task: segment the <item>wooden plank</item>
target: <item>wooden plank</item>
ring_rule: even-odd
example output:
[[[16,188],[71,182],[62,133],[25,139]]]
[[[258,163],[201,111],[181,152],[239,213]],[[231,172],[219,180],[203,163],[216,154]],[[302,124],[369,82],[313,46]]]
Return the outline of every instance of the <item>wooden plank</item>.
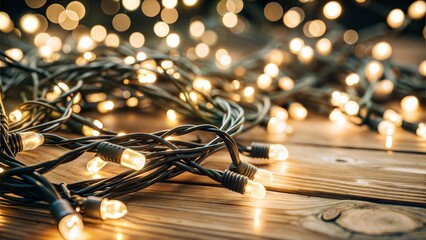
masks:
[[[128,205],[129,213],[124,219],[104,221],[90,220],[86,221],[85,239],[138,239],[142,238],[155,239],[224,239],[331,239],[397,239],[402,236],[407,239],[424,239],[426,235],[426,209],[422,208],[384,205],[358,201],[335,200],[291,194],[268,192],[266,198],[262,200],[253,200],[221,188],[191,185],[171,184],[159,183],[144,190],[121,199]],[[56,230],[56,225],[48,213],[39,210],[35,211],[24,208],[2,206],[0,213],[0,239],[59,239],[59,235]]]

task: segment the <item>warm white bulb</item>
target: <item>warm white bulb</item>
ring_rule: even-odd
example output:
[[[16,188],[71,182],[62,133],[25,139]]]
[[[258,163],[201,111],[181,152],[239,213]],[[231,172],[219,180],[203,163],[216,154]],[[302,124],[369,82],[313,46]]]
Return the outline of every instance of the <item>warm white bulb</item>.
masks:
[[[260,199],[264,198],[266,194],[266,190],[264,186],[261,184],[260,183],[249,180],[248,181],[244,189],[244,195],[254,198]]]
[[[67,240],[74,240],[79,239],[81,238],[83,233],[84,227],[83,223],[80,217],[76,214],[69,214],[64,217],[60,220],[58,225],[58,229],[63,238]]]
[[[256,183],[260,183],[263,185],[268,185],[272,184],[273,180],[273,175],[270,171],[263,169],[257,169],[257,170],[254,176],[253,181],[258,182]]]
[[[307,116],[308,112],[306,108],[301,104],[296,102],[295,102],[291,104],[290,103],[289,110],[288,108],[289,112],[290,117],[291,117],[296,120],[304,120]]]
[[[271,79],[270,75],[266,74],[262,74],[258,76],[256,83],[259,89],[265,90],[269,88],[270,87],[272,83],[272,79]]]
[[[405,18],[405,16],[404,12],[400,9],[394,9],[388,14],[387,19],[387,21],[388,25],[392,28],[398,28],[402,26],[404,22]]]
[[[325,17],[332,20],[337,18],[341,15],[342,9],[341,4],[335,1],[330,1],[325,5],[323,9],[323,13]]]
[[[196,78],[193,82],[193,88],[205,94],[210,94],[210,93],[212,89],[212,85],[210,81],[206,79],[202,78]]]
[[[21,120],[23,116],[23,113],[19,110],[15,110],[9,114],[9,120],[12,122],[17,122]]]
[[[378,130],[379,134],[380,134],[384,136],[393,136],[396,130],[396,129],[395,125],[391,122],[386,120],[382,121],[381,121],[378,126]]]
[[[24,132],[18,134],[20,135],[23,148],[23,151],[27,150],[31,150],[36,148],[44,143],[44,136],[41,134],[33,132]]]
[[[344,106],[344,111],[349,115],[353,115],[351,116],[357,115],[359,111],[359,107],[360,107],[358,103],[358,102],[351,100],[347,102]]]
[[[274,105],[276,106],[271,107],[270,113],[270,117],[277,118],[275,119],[286,121],[288,118],[288,114],[287,110],[279,106],[278,106]]]
[[[286,91],[290,90],[294,88],[294,80],[289,77],[285,76],[283,77],[281,77],[278,81],[278,85],[280,89]]]
[[[400,104],[403,110],[408,112],[412,112],[417,110],[419,107],[419,100],[414,96],[407,96],[402,99]]]
[[[305,45],[304,41],[302,39],[298,38],[293,38],[289,43],[289,47],[290,51],[294,54],[298,54],[302,49]]]
[[[387,42],[380,42],[376,44],[375,44],[373,48],[372,49],[372,55],[375,59],[380,60],[385,60],[391,57],[392,53],[392,46]]]
[[[391,109],[386,109],[383,115],[383,117],[384,119],[389,121],[393,123],[397,126],[401,126],[403,120],[401,115],[395,111]]]
[[[166,114],[169,121],[176,121],[177,119],[177,115],[175,111],[171,109],[170,109],[168,110],[167,110]]]
[[[103,220],[110,219],[117,219],[121,218],[126,215],[127,211],[127,207],[126,206],[123,202],[116,200],[103,199],[101,203],[100,209],[100,213],[101,217]]]
[[[273,117],[271,117],[268,122],[267,127],[267,132],[271,134],[281,134],[286,133],[287,125],[287,123],[283,120],[278,119]]]
[[[367,80],[369,80],[371,82],[375,81],[381,78],[384,72],[384,70],[383,66],[380,62],[376,61],[372,61],[368,63],[365,68],[365,73]]]
[[[277,77],[279,73],[279,69],[277,65],[273,63],[268,63],[264,68],[264,72],[269,75],[269,76],[273,78],[273,77]]]
[[[167,45],[171,48],[175,48],[179,46],[180,42],[180,38],[178,34],[174,33],[171,33],[167,36],[166,41]]]
[[[191,6],[195,5],[198,1],[199,0],[183,0],[183,3],[187,6]]]
[[[280,144],[272,144],[269,146],[268,159],[276,161],[285,161],[288,157],[289,155],[288,150],[284,145]]]
[[[309,46],[304,46],[300,51],[298,55],[298,58],[300,62],[304,63],[308,63],[313,59],[314,53],[313,49]]]
[[[325,55],[323,56],[330,54],[330,53],[332,50],[332,44],[330,40],[326,38],[319,39],[315,46],[317,51],[320,55]]]
[[[142,169],[145,164],[146,160],[145,155],[131,149],[128,148],[123,151],[123,152],[120,159],[120,164],[123,166],[134,169],[134,170],[138,170]]]
[[[422,0],[418,0],[420,1],[416,1],[411,4],[408,9],[408,15],[413,19],[421,19],[425,16],[426,10],[426,3]]]
[[[86,166],[87,170],[90,174],[98,173],[102,168],[106,166],[108,162],[103,160],[98,157],[94,157],[94,158],[88,161]]]
[[[335,122],[341,125],[345,123],[346,122],[346,118],[344,114],[337,108],[335,108],[329,115],[330,122],[331,121]]]
[[[350,73],[345,79],[345,81],[348,86],[352,86],[358,84],[360,80],[360,78],[358,74],[354,73]]]
[[[416,130],[416,134],[417,136],[423,138],[421,139],[426,139],[426,127],[424,123],[420,123],[418,126],[418,128]]]
[[[105,101],[98,103],[97,108],[100,113],[105,113],[110,111],[114,109],[115,105],[113,101],[107,100],[109,101]]]

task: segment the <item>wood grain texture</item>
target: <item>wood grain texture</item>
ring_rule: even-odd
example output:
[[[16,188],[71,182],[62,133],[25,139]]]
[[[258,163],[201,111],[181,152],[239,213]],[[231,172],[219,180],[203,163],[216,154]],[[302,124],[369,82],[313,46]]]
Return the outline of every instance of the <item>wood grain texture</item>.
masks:
[[[406,207],[391,205],[382,205],[359,201],[336,200],[273,192],[267,192],[267,198],[260,200],[253,200],[221,188],[204,186],[160,183],[145,190],[123,198],[129,208],[129,213],[124,219],[101,222],[92,220],[86,221],[85,239],[139,239],[143,238],[152,239],[256,239],[328,239],[332,238],[345,239],[398,239],[403,232],[405,238],[414,239],[425,239],[426,208]],[[0,214],[0,239],[58,239],[59,236],[49,215],[43,212],[16,208],[2,207]],[[331,210],[341,212],[340,216],[331,221],[324,221],[322,215]],[[365,225],[357,225],[360,221]]]

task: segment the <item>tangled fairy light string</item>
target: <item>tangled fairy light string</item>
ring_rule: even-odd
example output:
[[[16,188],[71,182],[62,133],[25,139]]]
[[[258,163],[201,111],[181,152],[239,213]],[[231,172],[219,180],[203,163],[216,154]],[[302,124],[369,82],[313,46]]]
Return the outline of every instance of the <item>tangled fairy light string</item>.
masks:
[[[160,16],[161,20],[152,25],[154,34],[162,40],[157,49],[144,47],[145,35],[140,32],[131,32],[128,42],[120,39],[119,35],[101,25],[94,25],[86,35],[79,35],[77,31],[86,14],[85,4],[75,1],[65,6],[56,3],[44,7],[46,1],[27,0],[25,4],[34,9],[45,7],[46,15],[28,13],[21,18],[17,29],[6,12],[0,12],[2,40],[9,49],[0,51],[0,113],[1,133],[0,198],[4,204],[21,205],[49,209],[57,222],[59,231],[65,239],[77,239],[83,232],[83,217],[103,219],[121,219],[128,211],[123,202],[111,199],[137,191],[187,172],[208,177],[228,189],[255,198],[263,198],[266,193],[264,185],[272,184],[272,173],[240,159],[240,154],[268,163],[287,160],[289,153],[284,145],[253,142],[249,147],[236,140],[235,136],[259,125],[272,135],[285,135],[294,132],[287,119],[304,120],[310,111],[324,115],[337,124],[348,122],[361,126],[366,126],[384,136],[387,148],[392,148],[392,139],[398,126],[426,140],[426,126],[422,123],[409,122],[398,112],[387,107],[389,101],[400,97],[402,110],[409,112],[418,111],[420,100],[425,101],[426,60],[416,69],[402,66],[392,60],[392,47],[389,42],[375,40],[381,37],[402,32],[412,21],[424,18],[426,7],[425,1],[414,1],[407,10],[408,15],[399,9],[387,9],[372,1],[368,6],[386,19],[386,23],[380,23],[358,31],[346,29],[336,21],[343,12],[342,5],[336,1],[324,3],[304,1],[285,11],[279,3],[246,4],[241,0],[223,0],[213,6],[217,13],[210,13],[206,19],[194,18],[190,22],[187,36],[172,25],[179,19],[178,1],[162,0],[121,1],[122,7],[130,13],[140,8],[146,17]],[[165,112],[169,121],[176,122],[177,117],[192,123],[150,133],[143,132],[125,133],[106,129],[99,120],[89,117],[94,110],[104,114],[128,108],[146,114]],[[128,170],[111,177],[73,182],[52,183],[43,175],[63,164],[74,161],[85,153],[92,154],[93,158],[87,162],[87,171],[92,174],[100,171],[108,164],[118,164]],[[53,159],[43,159],[34,165],[28,165],[19,160],[19,152],[35,149],[41,145],[63,148],[66,153]],[[100,7],[105,14],[114,16],[111,21],[115,31],[126,32],[133,21],[126,13],[119,13],[121,2],[103,0]],[[203,160],[225,148],[230,156],[230,167],[224,170],[212,169],[202,166]],[[269,26],[262,18],[272,22],[281,21],[291,32],[283,37],[269,36],[261,26]],[[234,60],[232,51],[219,43],[221,35],[229,37],[231,43],[242,43],[239,50],[250,52],[246,57]],[[72,32],[65,40],[46,32],[48,21]],[[185,7],[193,7],[202,3],[195,0],[184,0]],[[34,34],[34,46],[19,38]],[[190,140],[198,133],[204,133],[211,138]],[[77,133],[79,137],[64,137],[62,132]],[[7,114],[6,107],[19,105]],[[365,46],[372,46],[368,55]],[[264,17],[257,16],[262,9]],[[248,46],[255,46],[257,50],[251,50]]]

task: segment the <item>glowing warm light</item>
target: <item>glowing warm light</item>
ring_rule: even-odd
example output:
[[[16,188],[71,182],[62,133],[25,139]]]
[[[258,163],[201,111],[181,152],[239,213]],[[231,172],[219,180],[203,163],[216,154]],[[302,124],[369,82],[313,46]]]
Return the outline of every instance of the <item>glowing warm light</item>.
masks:
[[[252,198],[260,199],[264,198],[266,194],[266,190],[264,186],[262,184],[249,180],[248,181],[244,189],[244,195],[245,195]]]
[[[145,38],[143,34],[139,32],[133,32],[129,37],[129,42],[133,48],[139,48],[143,46],[145,42]]]
[[[385,60],[391,57],[392,53],[392,48],[390,44],[386,42],[380,42],[376,44],[375,44],[372,50],[372,55],[375,59],[380,60]]]
[[[16,110],[12,111],[9,115],[9,120],[12,122],[17,122],[21,120],[23,116],[23,113],[19,110]]]
[[[339,125],[343,125],[346,121],[346,118],[344,114],[337,108],[335,108],[329,115],[329,119],[330,121],[338,123]]]
[[[187,6],[193,6],[199,1],[197,0],[183,0],[183,3]]]
[[[380,134],[384,136],[393,136],[396,130],[396,129],[395,125],[391,122],[386,120],[382,121],[381,121],[378,126],[378,130],[379,134]]]
[[[385,79],[383,80],[382,80],[376,85],[375,94],[376,96],[381,97],[385,97],[390,95],[393,91],[395,86],[393,82],[391,80]]]
[[[92,61],[96,59],[96,55],[94,53],[90,52],[85,52],[83,55],[84,59],[88,61]]]
[[[298,56],[297,55],[299,61],[303,63],[308,63],[313,59],[314,53],[313,49],[309,46],[304,46],[299,53]]]
[[[10,18],[8,14],[5,12],[0,11],[0,31],[7,32],[11,32],[9,31],[13,30],[13,23]]]
[[[298,54],[302,49],[305,45],[304,41],[302,39],[298,38],[293,38],[289,43],[289,47],[290,51],[294,54]]]
[[[315,20],[311,21],[308,21],[304,26],[303,31],[306,36],[311,37],[319,37],[323,35],[326,31],[326,27],[325,23],[321,20]]]
[[[179,35],[175,33],[172,33],[168,35],[166,39],[166,42],[169,47],[174,48],[178,47],[180,43],[180,39]]]
[[[345,104],[349,101],[349,95],[346,93],[341,92],[337,91],[333,91],[332,95],[331,96],[331,103],[335,106],[339,106],[339,107],[344,105]]]
[[[274,22],[280,20],[283,15],[283,9],[281,5],[279,3],[275,2],[271,2],[267,4],[266,5],[264,9],[264,14],[267,20]]]
[[[25,0],[25,3],[30,7],[36,9],[42,7],[46,2],[46,0]]]
[[[351,45],[357,42],[358,40],[358,33],[354,30],[350,29],[346,31],[345,32],[343,36],[343,38],[345,42],[346,43],[350,45]]]
[[[403,110],[408,112],[412,112],[418,110],[419,106],[419,100],[414,96],[407,96],[402,99],[400,104]]]
[[[272,184],[273,180],[273,175],[270,171],[263,169],[258,168],[253,178],[253,182],[254,181],[258,183],[260,183],[263,185],[268,185]]]
[[[293,102],[295,103],[291,103],[288,109],[290,117],[291,117],[296,120],[304,120],[307,116],[308,112],[306,108],[301,104],[297,102]]]
[[[323,39],[318,40],[315,46],[317,51],[320,55],[329,55],[332,50],[332,44],[330,40],[326,38],[321,38]]]
[[[426,60],[423,60],[419,65],[419,66],[418,70],[421,75],[425,77],[426,77]]]
[[[40,22],[38,18],[35,15],[31,14],[26,14],[21,18],[20,23],[22,30],[28,33],[32,33],[36,32],[39,28],[40,26]]]
[[[279,73],[279,69],[277,65],[273,63],[271,63],[267,64],[264,68],[264,72],[270,76],[271,77],[277,77]]]
[[[22,147],[23,151],[30,150],[34,149],[38,147],[44,143],[44,136],[41,134],[33,132],[22,132],[18,134],[21,136]]]
[[[212,89],[212,85],[211,82],[207,79],[201,78],[196,78],[193,82],[193,88],[205,94],[209,95]]]
[[[285,25],[289,28],[296,28],[304,19],[304,12],[301,8],[297,7],[293,7],[284,14],[283,21]]]
[[[166,115],[167,113],[167,117],[169,121],[176,121],[177,119],[177,115],[175,111],[171,109],[168,109]]]
[[[16,61],[20,61],[22,59],[24,55],[21,49],[17,48],[12,48],[5,51],[6,56],[7,55]]]
[[[153,28],[154,29],[154,33],[159,37],[163,37],[167,36],[170,30],[169,25],[167,23],[160,21],[156,23]]]
[[[58,225],[58,229],[60,233],[64,239],[69,240],[80,239],[83,234],[84,226],[82,221],[80,217],[76,214],[71,214],[67,215],[61,219]]]
[[[101,203],[100,209],[100,213],[102,220],[113,219],[117,219],[121,218],[125,216],[127,212],[127,208],[125,204],[123,202],[116,200],[103,199]]]
[[[383,119],[387,120],[391,122],[397,126],[401,126],[403,120],[401,115],[395,111],[391,109],[386,109],[388,110],[385,110],[383,115]]]
[[[271,144],[269,147],[269,149],[268,158],[274,161],[286,161],[289,155],[288,149],[283,145],[281,144]]]
[[[325,17],[332,20],[337,18],[341,15],[342,9],[341,4],[335,1],[330,1],[325,5],[323,9],[323,13]]]
[[[238,18],[236,14],[229,12],[228,12],[222,17],[222,21],[224,25],[228,28],[232,28],[236,26],[238,22]]]
[[[148,17],[155,17],[160,12],[161,6],[157,0],[144,0],[142,4],[142,12]]]
[[[94,48],[95,46],[95,44],[92,38],[88,36],[84,36],[79,40],[77,48],[81,52],[82,52],[90,50]]]
[[[359,107],[359,105],[358,102],[351,100],[347,102],[344,106],[344,111],[349,115],[353,115],[353,116],[358,114],[360,105]]]
[[[404,22],[405,18],[405,16],[404,12],[400,9],[394,9],[388,14],[387,19],[387,21],[388,25],[392,28],[398,28],[402,26]]]
[[[425,16],[426,10],[426,4],[424,1],[420,0],[414,2],[409,6],[408,11],[408,15],[413,19],[421,19]]]
[[[77,14],[78,18],[77,20],[81,20],[84,16],[86,11],[84,6],[81,2],[77,1],[72,1],[74,2],[71,2],[67,5],[66,10],[71,11]]]
[[[269,88],[271,85],[272,81],[271,77],[267,74],[262,74],[258,76],[256,83],[259,89],[265,90]]]
[[[113,101],[107,100],[109,101],[105,101],[98,103],[97,108],[100,113],[105,113],[110,111],[114,109],[115,105]]]
[[[157,75],[150,71],[144,69],[140,69],[139,71],[138,69],[138,80],[140,83],[151,84],[157,81]]]
[[[359,83],[360,79],[359,75],[355,73],[351,73],[345,78],[345,82],[348,86],[352,86],[355,85]]]
[[[94,174],[99,172],[100,170],[106,166],[108,162],[103,160],[102,159],[98,157],[94,157],[94,158],[88,161],[86,167],[87,170],[90,174]]]
[[[129,11],[133,11],[137,9],[138,8],[140,4],[140,0],[122,0],[122,4],[125,9]]]
[[[253,96],[255,92],[254,88],[250,86],[247,86],[244,90],[243,92],[244,96],[248,98]]]
[[[109,47],[115,47],[115,48],[119,46],[120,42],[119,36],[117,34],[111,33],[107,35],[105,39],[105,45]]]
[[[136,58],[138,61],[142,61],[146,59],[147,57],[146,53],[142,52],[138,52],[140,53],[137,53]]]
[[[426,127],[424,123],[420,123],[418,126],[418,128],[416,130],[416,135],[421,138],[424,139],[426,139]]]
[[[371,82],[375,81],[381,78],[383,74],[384,70],[383,66],[380,62],[376,61],[371,61],[366,65],[365,70],[365,75],[368,81],[369,80]]]
[[[49,6],[46,10],[46,15],[50,22],[58,24],[59,22],[59,17],[62,12],[65,12],[65,8],[62,5],[55,3],[50,5]]]
[[[177,5],[178,1],[176,0],[162,0],[162,5],[166,8],[175,8]]]
[[[204,43],[200,43],[198,44],[197,44],[195,48],[195,52],[198,57],[203,58],[207,57],[210,51],[210,49],[208,45]]]
[[[279,88],[285,91],[286,91],[290,90],[294,88],[294,80],[292,78],[285,76],[283,77],[282,77],[278,80],[278,84]]]
[[[192,22],[191,22],[189,30],[190,30],[190,33],[193,37],[198,38],[202,36],[204,34],[205,30],[205,26],[203,22],[197,20]]]
[[[120,14],[115,15],[112,21],[112,26],[113,24],[114,29],[120,32],[126,31],[130,27],[131,23],[131,20],[129,16],[123,13],[118,13]]]
[[[146,160],[146,159],[145,155],[138,152],[134,150],[127,148],[123,151],[123,152],[120,159],[120,164],[123,166],[136,170],[140,170],[144,167]]]
[[[278,120],[282,120],[286,121],[288,118],[288,114],[287,110],[279,106],[272,106],[270,112],[270,117],[275,118]]]
[[[393,136],[389,136],[391,135],[387,136],[386,137],[385,147],[388,149],[391,149],[393,144]]]
[[[100,134],[100,132],[99,131],[92,128],[86,125],[83,125],[82,130],[82,134],[86,136],[99,136]],[[102,129],[103,127],[103,123],[98,120],[94,120],[93,123],[97,128]]]

